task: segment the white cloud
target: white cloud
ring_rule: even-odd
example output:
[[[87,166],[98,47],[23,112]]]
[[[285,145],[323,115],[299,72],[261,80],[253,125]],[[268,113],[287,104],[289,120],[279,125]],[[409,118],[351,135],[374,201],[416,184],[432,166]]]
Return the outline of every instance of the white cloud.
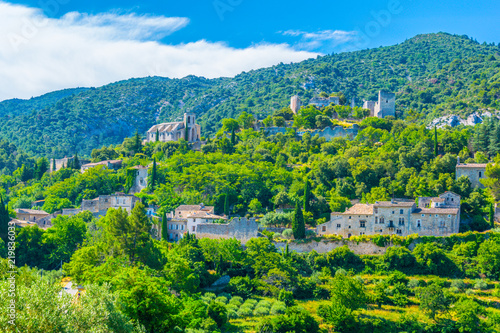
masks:
[[[315,32],[309,32],[298,30],[289,30],[281,32],[284,36],[300,37],[300,41],[298,42],[296,46],[301,49],[313,50],[316,49],[332,49],[340,45],[345,44],[351,42],[355,40],[357,36],[357,31],[330,30],[326,30]]]
[[[133,14],[122,15],[111,13],[92,15],[77,13],[69,13],[58,19],[47,18],[40,10],[18,5],[14,5],[0,1],[0,84],[0,100],[11,98],[27,98],[58,89],[81,86],[98,86],[123,79],[156,75],[177,78],[192,74],[211,78],[223,76],[233,76],[243,71],[269,66],[281,62],[296,62],[318,55],[314,52],[298,51],[286,44],[260,44],[242,49],[232,48],[223,43],[215,43],[202,40],[190,43],[175,45],[162,45],[158,40],[183,28],[189,23],[189,19],[185,18],[154,16],[140,16]]]

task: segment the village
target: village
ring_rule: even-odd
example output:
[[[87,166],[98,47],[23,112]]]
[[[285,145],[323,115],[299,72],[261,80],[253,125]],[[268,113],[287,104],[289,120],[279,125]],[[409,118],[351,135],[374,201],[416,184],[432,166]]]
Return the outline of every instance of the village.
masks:
[[[328,221],[309,228],[309,231],[318,236],[337,235],[347,239],[353,236],[374,235],[388,235],[407,236],[413,234],[424,236],[447,236],[459,232],[461,200],[461,196],[449,190],[436,197],[420,197],[413,199],[393,198],[389,201],[377,201],[371,204],[352,200],[351,207],[342,212],[332,212]],[[262,232],[268,228],[260,225],[255,217],[228,216],[215,214],[213,206],[206,206],[202,203],[195,205],[180,205],[168,214],[166,226],[169,241],[176,242],[189,233],[200,238],[234,238],[244,243],[253,237],[263,236]],[[51,228],[51,220],[58,216],[73,216],[84,211],[89,211],[97,218],[105,215],[109,209],[123,209],[130,213],[140,199],[136,194],[147,191],[151,165],[147,166],[138,165],[129,169],[134,171],[134,181],[128,193],[115,193],[111,195],[102,195],[90,200],[83,200],[79,208],[65,208],[50,214],[40,209],[44,200],[32,203],[32,209],[16,208],[16,219],[12,220],[19,228],[34,225],[44,229]],[[144,142],[172,142],[182,140],[189,142],[194,150],[199,150],[206,142],[201,141],[201,126],[196,123],[196,113],[185,113],[183,121],[157,124],[151,127],[146,134]],[[395,94],[380,91],[378,101],[363,101],[363,108],[369,110],[369,116],[378,118],[395,117]],[[458,157],[455,174],[456,179],[466,175],[473,188],[485,188],[481,181],[485,177],[486,163],[461,163]],[[319,130],[296,132],[299,140],[306,132],[329,141],[338,136],[353,140],[358,132],[358,126],[355,122],[349,129],[339,126]],[[108,160],[91,163],[87,160],[80,160],[82,173],[97,167],[115,170],[122,168],[122,160]],[[157,213],[159,207],[151,205],[145,208],[147,216],[153,221],[153,232],[158,239],[163,234],[161,220]],[[339,105],[339,97],[315,97],[307,103],[318,108]],[[71,163],[72,158],[53,160],[50,172],[57,171]],[[295,115],[303,105],[298,95],[290,99],[290,108]],[[285,132],[286,127],[268,127],[263,129],[269,136]],[[282,233],[286,228],[270,228]],[[354,108],[354,100],[350,103]]]

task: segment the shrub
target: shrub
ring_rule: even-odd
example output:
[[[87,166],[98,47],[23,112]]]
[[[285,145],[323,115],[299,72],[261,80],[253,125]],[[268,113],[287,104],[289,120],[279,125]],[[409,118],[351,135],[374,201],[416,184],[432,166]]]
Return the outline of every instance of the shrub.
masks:
[[[409,300],[408,296],[402,293],[401,293],[398,292],[394,294],[393,299],[394,304],[401,307],[405,307],[409,302]]]
[[[485,290],[488,289],[488,285],[485,281],[481,279],[477,279],[473,287],[475,289],[481,290]]]
[[[241,306],[239,310],[237,311],[237,315],[240,317],[249,317],[253,315],[253,311],[251,307],[245,306]]]
[[[465,290],[467,286],[465,282],[462,281],[464,280],[457,279],[456,280],[452,280],[450,287],[451,288],[455,288],[461,291]]]
[[[225,304],[229,303],[228,302],[228,299],[227,298],[223,296],[220,296],[216,298],[215,301],[218,302]]]
[[[287,291],[283,289],[281,289],[279,294],[278,297],[278,301],[284,302],[287,306],[291,306],[294,305],[295,301],[294,302],[293,294],[291,291]]]
[[[243,298],[239,296],[235,296],[233,297],[229,300],[229,304],[233,304],[239,307],[243,302]]]
[[[270,311],[270,308],[268,307],[261,306],[257,306],[253,312],[253,315],[256,316],[264,316],[269,315]]]
[[[235,319],[239,318],[238,312],[237,311],[232,309],[230,311],[228,307],[228,319]]]
[[[207,315],[214,320],[219,328],[224,325],[227,321],[228,313],[227,315],[227,310],[224,304],[219,302],[214,301],[208,306],[207,311]]]
[[[311,314],[303,308],[296,307],[288,308],[284,315],[280,315],[274,318],[267,318],[262,321],[257,330],[259,332],[265,333],[278,332],[314,333],[319,332],[319,325]]]
[[[201,300],[206,303],[209,304],[216,299],[216,295],[213,293],[208,292],[201,296]]]
[[[420,281],[417,279],[410,279],[407,285],[408,285],[408,288],[412,289],[416,288],[420,286]]]
[[[273,315],[284,314],[286,311],[286,305],[285,303],[280,301],[276,301],[272,306],[270,310],[270,313]]]
[[[282,233],[282,237],[287,239],[291,239],[293,235],[293,230],[291,229],[285,229]]]

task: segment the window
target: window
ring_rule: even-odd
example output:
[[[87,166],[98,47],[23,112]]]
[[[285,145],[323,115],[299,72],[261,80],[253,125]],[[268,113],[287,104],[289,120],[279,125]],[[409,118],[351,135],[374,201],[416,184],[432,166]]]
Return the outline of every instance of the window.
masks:
[[[375,224],[378,224],[378,218],[376,215],[375,220]]]
[[[404,210],[402,209],[400,209],[400,214],[404,214]]]
[[[322,232],[326,232],[326,226],[322,226]]]
[[[396,232],[397,234],[401,235],[402,234],[402,230],[401,229],[397,229]]]
[[[374,209],[374,213],[377,214],[378,214],[378,207],[375,207]]]
[[[448,215],[448,218],[451,218],[451,215]]]
[[[360,232],[360,235],[364,235],[365,233],[364,232]]]
[[[360,221],[360,228],[365,228],[366,226],[366,221]]]
[[[181,230],[184,230],[184,225],[182,225],[181,228]]]
[[[349,219],[351,219],[351,216],[349,216]]]
[[[421,214],[422,217],[425,217],[425,214]]]
[[[479,172],[479,178],[483,177],[482,176],[482,172],[480,170]]]
[[[454,200],[454,198],[451,198],[452,203]]]
[[[436,214],[435,217],[438,217],[438,214]]]
[[[177,224],[176,223],[176,228],[174,229],[178,230],[179,229],[179,225]]]
[[[421,226],[421,220],[419,220],[421,219],[417,220],[417,227],[420,228]]]
[[[404,226],[404,218],[399,218],[399,224],[400,226]]]
[[[350,232],[348,235],[348,238],[352,237],[351,236]]]
[[[395,214],[395,211],[392,211],[392,214]]]
[[[444,221],[440,221],[440,227],[445,227],[445,222]]]
[[[380,222],[380,224],[384,224],[385,220],[384,222],[384,217],[381,217],[380,220],[379,224]]]
[[[192,229],[193,232],[195,232],[195,226],[193,226]]]
[[[337,224],[337,228],[341,228],[341,224]]]
[[[348,228],[350,229],[351,228],[350,224]]]

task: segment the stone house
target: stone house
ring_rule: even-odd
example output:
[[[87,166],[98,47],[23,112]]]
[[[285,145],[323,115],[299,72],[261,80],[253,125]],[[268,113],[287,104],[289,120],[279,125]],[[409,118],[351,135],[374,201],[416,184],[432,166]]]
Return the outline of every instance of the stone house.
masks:
[[[117,170],[121,168],[122,164],[122,160],[105,160],[107,161],[103,161],[95,163],[88,163],[81,166],[81,171],[82,173],[89,169],[97,166],[101,166],[101,165],[108,169],[115,170]]]
[[[482,188],[486,187],[479,181],[485,178],[485,172],[487,164],[483,163],[460,163],[460,159],[458,157],[456,168],[456,180],[462,176],[467,176],[471,183],[472,188]]]
[[[335,96],[330,96],[330,97],[323,98],[325,97],[316,97],[312,98],[309,102],[309,105],[314,105],[317,107],[324,107],[328,106],[333,103],[334,105],[338,105],[340,104],[339,97]]]
[[[240,241],[243,245],[252,238],[258,237],[258,225],[255,219],[238,218],[234,218],[228,223],[221,224],[213,223],[200,223],[197,227],[197,238],[224,239],[234,238]]]
[[[370,116],[372,116],[380,118],[384,118],[388,116],[395,116],[395,94],[393,93],[383,91],[379,91],[378,101],[364,101],[363,108],[370,109]]]
[[[136,170],[136,175],[134,183],[132,187],[130,188],[129,193],[138,193],[143,189],[147,188],[148,184],[148,167],[139,165],[137,166],[132,167],[129,169]]]
[[[201,212],[197,212],[197,213],[187,216],[187,229],[190,233],[195,234],[197,233],[197,227],[199,224],[208,223],[217,223],[214,221],[221,220],[226,221],[227,219],[226,217],[212,214],[213,213]]]
[[[446,192],[435,198],[419,198],[419,206],[417,207],[415,202],[403,199],[394,199],[390,201],[378,201],[373,204],[366,204],[358,203],[342,213],[332,212],[330,221],[324,223],[317,226],[317,235],[336,234],[348,238],[355,235],[390,235],[394,234],[404,236],[415,234],[430,236],[446,236],[454,233],[458,233],[460,221],[460,196],[452,192]]]
[[[54,164],[54,160],[52,159],[49,160],[49,171],[52,172],[57,171],[63,168],[63,167],[67,167],[69,162],[74,160],[74,157],[64,157],[66,158],[59,159],[55,159],[55,169],[53,169]],[[79,158],[80,165],[86,164],[90,162],[89,160]]]
[[[175,210],[170,213],[170,218],[186,218],[191,215],[193,215],[199,213],[206,213],[213,214],[214,212],[214,206],[206,206],[202,203],[198,205],[182,205],[178,206]]]
[[[146,137],[146,142],[156,142],[156,135],[158,131],[158,133],[160,142],[177,141],[182,138],[189,142],[195,142],[200,141],[201,135],[201,126],[195,123],[196,119],[196,115],[193,113],[184,113],[184,121],[180,122],[173,122],[158,124],[151,127],[148,131]],[[186,135],[186,126],[187,128],[187,138]]]
[[[50,214],[44,211],[40,210],[27,209],[21,208],[17,208],[19,209],[15,209],[16,215],[18,221],[27,223],[27,224],[37,224],[41,228],[47,228],[52,226],[51,221],[55,216],[55,214]]]
[[[108,209],[113,208],[117,209],[120,208],[124,209],[130,213],[140,199],[133,195],[129,195],[122,193],[116,193],[113,195],[102,195],[92,200],[83,200],[82,202],[80,211],[84,211],[86,210],[92,212],[94,215],[99,216],[105,215]]]

